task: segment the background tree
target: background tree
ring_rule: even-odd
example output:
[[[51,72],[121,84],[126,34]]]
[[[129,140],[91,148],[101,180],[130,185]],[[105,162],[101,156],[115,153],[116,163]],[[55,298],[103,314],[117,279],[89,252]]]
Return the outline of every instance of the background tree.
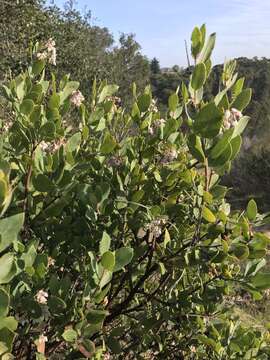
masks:
[[[130,102],[131,98],[131,87],[134,81],[139,91],[140,91],[144,88],[149,81],[149,63],[146,57],[140,53],[140,46],[136,40],[134,34],[122,34],[119,39],[119,46],[113,48],[110,58],[110,74],[108,74],[108,78],[113,82],[119,84],[119,95],[123,98],[125,103]]]
[[[131,84],[136,81],[138,89],[142,89],[149,80],[149,67],[148,60],[141,54],[139,45],[136,41],[134,35],[120,35],[119,46],[115,45],[113,37],[107,28],[102,28],[93,24],[94,22],[90,11],[84,14],[76,10],[73,1],[67,3],[62,11],[56,6],[45,6],[45,0],[18,0],[17,2],[9,1],[0,2],[0,10],[1,20],[0,29],[3,40],[0,45],[0,80],[10,75],[8,69],[15,74],[26,67],[29,60],[28,51],[29,43],[53,38],[56,42],[59,62],[55,75],[59,78],[68,72],[72,78],[78,79],[85,94],[90,94],[92,84],[94,79],[100,80],[106,78],[117,82],[120,87],[120,94],[125,103],[129,100]]]
[[[151,74],[159,74],[161,72],[160,65],[158,59],[154,57],[151,62],[150,65]]]

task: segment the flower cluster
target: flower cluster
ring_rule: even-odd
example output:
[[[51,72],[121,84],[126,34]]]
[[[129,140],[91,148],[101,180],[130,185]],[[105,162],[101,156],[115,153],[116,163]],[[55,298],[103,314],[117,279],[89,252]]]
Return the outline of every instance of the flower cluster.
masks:
[[[42,150],[47,153],[54,153],[63,145],[65,145],[66,141],[65,139],[57,139],[52,142],[48,142],[42,141],[39,145]]]
[[[161,156],[160,163],[162,164],[166,164],[170,163],[176,159],[178,155],[178,151],[176,149],[172,148],[169,148],[165,150],[162,157]]]
[[[107,162],[108,166],[116,168],[120,167],[123,163],[123,158],[119,156],[111,156],[108,160]]]
[[[158,111],[157,105],[157,101],[154,99],[152,99],[149,109],[150,112],[157,113]]]
[[[120,107],[122,103],[121,98],[116,96],[111,96],[107,98],[107,100],[113,102],[113,103],[116,107]]]
[[[44,51],[37,54],[38,61],[39,60],[48,60],[49,63],[55,66],[56,64],[56,52],[55,41],[51,38],[50,38],[45,45],[45,47]]]
[[[242,116],[242,113],[238,110],[234,108],[230,109],[232,110],[227,110],[225,111],[224,120],[224,128],[227,129],[231,128],[232,127],[236,126],[236,125],[238,121]]]
[[[162,233],[163,228],[166,223],[166,219],[164,218],[157,218],[149,223],[146,228],[148,230],[152,233],[153,237],[156,238],[160,237]]]
[[[48,293],[47,292],[43,290],[39,290],[36,295],[35,297],[37,302],[41,304],[47,304],[48,297]]]
[[[158,129],[166,123],[165,119],[161,118],[163,119],[158,119],[154,121],[150,127],[148,129],[148,133],[151,135],[156,135],[158,131]]]
[[[2,126],[0,130],[0,134],[2,134],[8,132],[11,127],[12,127],[13,123],[13,121],[12,120],[8,120],[4,122],[3,121]]]
[[[81,92],[78,90],[74,91],[73,90],[70,100],[73,105],[77,107],[80,107],[82,103],[85,99]]]
[[[48,261],[47,266],[50,267],[55,265],[56,260],[51,257],[48,257]]]

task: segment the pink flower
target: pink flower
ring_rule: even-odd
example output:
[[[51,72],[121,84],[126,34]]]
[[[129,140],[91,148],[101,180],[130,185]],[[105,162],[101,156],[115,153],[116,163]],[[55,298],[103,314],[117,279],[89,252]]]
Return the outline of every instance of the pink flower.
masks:
[[[47,52],[43,51],[45,52],[37,53],[37,59],[40,60],[46,60],[48,55]]]
[[[81,92],[78,90],[75,91],[74,90],[70,99],[71,103],[77,107],[80,107],[82,103],[85,99]]]
[[[49,63],[55,66],[56,64],[56,48],[53,48],[52,51],[51,50],[49,54],[48,61]]]
[[[166,123],[165,119],[161,118],[162,119],[155,119],[157,120],[153,121],[152,126],[151,125],[148,129],[148,133],[153,136],[154,135],[156,135],[158,131],[158,129],[162,127]]]
[[[48,52],[50,52],[54,50],[55,49],[55,45],[56,45],[54,40],[51,38],[50,38],[45,45],[46,49],[47,47]]]
[[[238,120],[242,117],[242,113],[238,110],[234,108],[230,109],[232,110],[226,110],[224,116],[224,120],[223,125],[225,129],[228,129],[237,125]]]
[[[55,41],[51,38],[50,38],[45,45],[45,49],[43,52],[37,53],[37,59],[40,60],[48,60],[49,63],[53,65],[56,65],[56,52]]]

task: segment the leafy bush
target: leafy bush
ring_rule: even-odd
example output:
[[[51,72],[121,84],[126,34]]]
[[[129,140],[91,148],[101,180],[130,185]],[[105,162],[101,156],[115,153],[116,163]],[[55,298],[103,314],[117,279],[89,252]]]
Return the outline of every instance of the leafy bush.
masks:
[[[33,50],[33,61],[27,70],[2,89],[5,105],[5,118],[2,123],[0,189],[1,210],[0,229],[0,353],[3,359],[45,358],[54,359],[104,358],[217,359],[268,359],[270,354],[268,334],[247,328],[231,315],[226,299],[233,296],[240,286],[255,299],[261,299],[261,292],[269,286],[270,274],[262,272],[269,238],[251,228],[265,219],[257,214],[257,204],[251,199],[244,213],[231,212],[225,197],[227,189],[219,184],[220,177],[227,172],[241,145],[241,134],[249,119],[241,113],[250,101],[250,89],[242,89],[243,84],[234,73],[235,62],[225,63],[220,92],[207,103],[203,98],[203,88],[211,70],[210,56],[215,42],[214,33],[206,40],[204,25],[192,32],[192,49],[195,65],[188,89],[185,85],[170,96],[168,116],[162,120],[148,88],[141,95],[133,88],[134,103],[130,114],[121,108],[119,99],[115,95],[118,86],[108,84],[94,85],[91,99],[85,100],[79,89],[79,84],[65,76],[58,85],[49,69],[55,61],[54,43],[50,40],[43,48],[37,45]],[[71,117],[80,114],[80,122],[76,125]]]

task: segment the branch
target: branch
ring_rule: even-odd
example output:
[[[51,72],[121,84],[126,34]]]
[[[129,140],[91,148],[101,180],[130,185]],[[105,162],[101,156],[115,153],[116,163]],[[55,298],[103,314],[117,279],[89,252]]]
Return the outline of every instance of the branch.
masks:
[[[31,153],[31,155],[30,164],[28,168],[25,181],[25,185],[23,207],[23,211],[25,214],[25,223],[24,227],[26,227],[29,215],[28,206],[28,197],[30,185],[31,177],[33,168],[33,164],[36,146],[34,144]]]
[[[153,258],[153,252],[151,252],[148,261],[144,275],[139,279],[137,283],[124,301],[117,305],[112,308],[112,311],[110,315],[106,318],[105,323],[107,324],[109,323],[122,313],[132,300],[140,288],[144,283],[149,276],[158,269],[158,264],[154,264],[151,268],[152,256]]]

